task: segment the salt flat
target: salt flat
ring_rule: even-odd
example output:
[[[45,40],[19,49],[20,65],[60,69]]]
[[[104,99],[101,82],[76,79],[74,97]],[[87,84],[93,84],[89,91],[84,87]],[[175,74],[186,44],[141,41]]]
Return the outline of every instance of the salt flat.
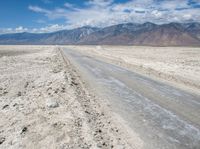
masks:
[[[126,148],[132,148],[131,141],[128,141],[128,135],[124,130],[117,122],[112,115],[112,113],[102,101],[86,88],[76,71],[67,59],[64,59],[58,47],[50,46],[0,46],[0,129],[0,148],[4,149],[15,148],[28,148],[32,149],[39,148],[47,148],[51,149],[60,148]]]
[[[175,148],[188,149],[198,148],[200,145],[200,139],[199,94],[199,48],[150,47],[110,46],[0,46],[0,144],[0,148],[113,148],[125,148],[148,149],[161,148],[168,149]]]
[[[190,87],[186,89],[193,89],[199,92],[200,86],[200,48],[184,47],[146,47],[140,46],[142,47],[128,46],[67,46],[71,48],[78,50],[91,56],[94,56],[104,60],[105,61],[111,62],[120,66],[122,66],[131,70],[131,69],[142,74],[153,77],[157,79],[159,78],[163,80],[166,80],[176,85],[180,85],[182,87]]]
[[[134,132],[132,136],[135,139],[137,135],[141,141],[132,141],[135,143],[142,142],[142,149],[153,149],[158,148],[169,149],[173,148],[178,149],[192,149],[200,147],[200,115],[199,117],[200,109],[200,95],[189,91],[178,88],[159,80],[153,79],[151,77],[140,74],[132,70],[128,70],[121,66],[118,66],[112,62],[108,62],[107,59],[89,54],[86,52],[80,52],[80,50],[72,49],[66,46],[63,50],[72,63],[79,71],[81,75],[88,83],[91,88],[103,98],[108,100],[110,104],[110,108],[114,110],[129,127]]]

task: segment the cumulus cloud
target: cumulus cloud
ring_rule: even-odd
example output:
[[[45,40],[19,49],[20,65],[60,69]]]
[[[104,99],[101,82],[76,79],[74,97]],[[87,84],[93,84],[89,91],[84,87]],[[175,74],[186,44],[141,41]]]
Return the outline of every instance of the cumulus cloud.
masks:
[[[88,0],[90,1],[84,3],[87,5],[89,5],[97,7],[99,6],[100,7],[105,7],[110,5],[115,1],[113,0]]]
[[[32,6],[31,4],[28,8],[33,11],[35,12],[48,14],[52,12],[48,10],[37,6]]]
[[[37,29],[36,28],[31,30],[31,32],[36,33],[44,33],[45,31],[45,33],[57,31],[67,29],[67,27],[63,25],[53,24],[51,25],[49,25],[45,27]]]
[[[64,6],[67,8],[71,8],[72,10],[75,6],[73,4],[69,3],[65,3]]]
[[[64,3],[64,7],[58,8],[51,10],[44,9],[37,6],[29,6],[30,10],[40,13],[42,13],[50,19],[56,19],[61,18],[66,20],[67,26],[72,28],[74,27],[78,27],[86,25],[102,27],[120,23],[129,22],[142,23],[148,21],[156,23],[165,23],[174,21],[181,22],[190,20],[199,21],[200,14],[200,10],[194,8],[188,4],[188,1],[178,0],[131,0],[127,2],[121,3],[115,3],[114,0],[89,0],[84,3],[86,7],[79,8],[70,3]],[[197,2],[200,0],[195,0],[193,1]]]
[[[196,6],[200,4],[200,0],[130,0],[125,2],[121,2],[116,3],[115,0],[88,0],[83,2],[84,7],[77,6],[74,4],[66,2],[63,6],[57,7],[53,9],[49,9],[31,5],[27,8],[35,13],[39,13],[47,17],[49,21],[54,20],[61,19],[67,22],[63,25],[49,25],[43,28],[35,29],[30,30],[33,32],[50,32],[55,31],[61,29],[70,29],[87,25],[97,27],[103,27],[112,25],[116,24],[129,22],[138,23],[151,22],[159,24],[173,22],[188,22],[195,21],[200,22],[200,9]]]
[[[29,29],[22,26],[19,26],[15,28],[0,28],[0,34],[11,33],[15,33],[28,32],[29,30]]]
[[[50,25],[45,26],[47,27],[37,28],[27,28],[20,26],[16,28],[0,28],[0,34],[16,33],[21,33],[25,32],[34,33],[45,33],[54,32],[56,31],[68,29],[68,27],[64,25],[52,24]]]

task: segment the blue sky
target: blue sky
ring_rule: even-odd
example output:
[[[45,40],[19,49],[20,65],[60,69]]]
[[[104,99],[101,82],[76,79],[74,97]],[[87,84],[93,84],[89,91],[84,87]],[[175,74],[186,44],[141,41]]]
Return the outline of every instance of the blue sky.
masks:
[[[64,29],[70,29],[83,26],[90,25],[88,26],[103,27],[126,22],[143,23],[147,21],[160,24],[162,23],[177,22],[200,22],[200,0],[2,0],[0,3],[0,33],[32,32],[40,33],[41,32],[50,32],[59,30]]]

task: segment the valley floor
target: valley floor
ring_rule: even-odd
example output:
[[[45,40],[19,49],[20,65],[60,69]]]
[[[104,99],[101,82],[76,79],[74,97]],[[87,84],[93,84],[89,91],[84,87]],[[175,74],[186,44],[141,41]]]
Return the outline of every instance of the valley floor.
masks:
[[[189,149],[198,148],[200,143],[200,119],[199,115],[200,63],[200,48],[144,47],[118,46],[0,46],[0,149],[22,148],[77,149],[99,148],[108,149],[112,148],[119,149],[147,149],[162,148],[169,149],[174,148]]]
[[[140,46],[142,47],[132,46],[65,46],[69,48],[77,50],[92,57],[99,58],[101,60],[118,65],[137,72],[143,75],[149,76],[155,79],[159,79],[163,81],[167,81],[169,83],[184,89],[189,90],[196,92],[199,92],[200,86],[200,48],[184,47],[146,47]]]
[[[112,113],[103,102],[85,88],[84,84],[75,70],[67,59],[63,59],[59,49],[53,46],[1,46],[0,49],[0,128],[0,148],[4,149],[15,148],[47,148],[51,149],[60,148],[58,149],[72,148],[76,149],[81,148],[133,148],[129,137],[122,127],[117,122],[112,115]]]

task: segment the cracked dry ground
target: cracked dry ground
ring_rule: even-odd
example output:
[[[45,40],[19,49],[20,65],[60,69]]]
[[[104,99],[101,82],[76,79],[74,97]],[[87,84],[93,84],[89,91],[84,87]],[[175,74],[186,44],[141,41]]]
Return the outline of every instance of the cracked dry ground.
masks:
[[[29,149],[54,148],[64,149],[73,148],[77,149],[82,148],[132,148],[122,137],[123,132],[117,127],[106,109],[98,98],[87,90],[76,71],[67,60],[64,60],[59,50],[54,47],[50,47],[46,48],[38,48],[37,52],[21,54],[22,55],[8,55],[0,58],[0,140],[0,148],[5,149],[12,148],[25,148]]]

